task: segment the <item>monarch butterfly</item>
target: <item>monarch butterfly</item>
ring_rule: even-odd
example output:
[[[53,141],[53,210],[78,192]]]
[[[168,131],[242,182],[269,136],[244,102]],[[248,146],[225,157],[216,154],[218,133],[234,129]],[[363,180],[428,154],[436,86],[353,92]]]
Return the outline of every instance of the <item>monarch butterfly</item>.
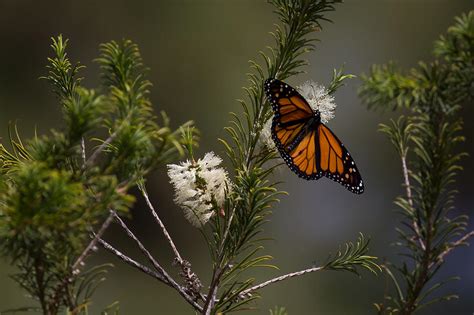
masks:
[[[264,86],[265,93],[272,106],[274,113],[271,129],[272,138],[282,157],[291,170],[300,177],[309,180],[316,180],[324,176],[339,183],[355,194],[360,194],[364,192],[364,184],[357,167],[349,152],[331,130],[321,122],[320,112],[312,109],[306,100],[293,88],[279,80],[270,78],[265,81]]]

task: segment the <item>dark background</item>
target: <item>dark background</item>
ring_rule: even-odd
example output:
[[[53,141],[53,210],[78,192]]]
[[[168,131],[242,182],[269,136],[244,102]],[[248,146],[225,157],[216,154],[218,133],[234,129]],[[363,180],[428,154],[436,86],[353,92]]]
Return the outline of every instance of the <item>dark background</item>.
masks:
[[[113,39],[129,38],[139,44],[153,84],[152,99],[155,109],[167,111],[175,126],[192,118],[203,133],[199,155],[211,150],[223,155],[216,138],[224,135],[223,128],[228,122],[228,112],[241,110],[235,100],[243,95],[241,87],[245,85],[249,59],[257,58],[257,51],[272,43],[268,32],[273,30],[276,19],[271,6],[262,1],[142,1],[60,1],[0,0],[0,135],[5,142],[9,121],[16,121],[23,137],[31,137],[36,127],[39,134],[62,126],[59,107],[47,83],[38,79],[45,71],[46,57],[50,55],[49,38],[60,33],[70,39],[69,56],[75,61],[79,60],[88,67],[83,73],[86,86],[98,86],[98,66],[91,61],[98,56],[98,44]],[[275,207],[271,223],[266,226],[266,235],[275,240],[267,242],[265,251],[272,254],[281,271],[256,270],[260,280],[320,263],[344,241],[355,240],[359,231],[372,237],[371,254],[397,261],[396,249],[389,244],[397,237],[394,228],[398,218],[392,200],[402,192],[399,159],[385,137],[377,131],[377,125],[393,115],[369,112],[360,102],[356,93],[360,80],[354,79],[336,94],[337,114],[329,125],[350,149],[365,179],[366,193],[356,196],[326,179],[314,182],[302,181],[283,168],[277,176],[287,182],[281,186],[291,194]],[[334,23],[324,23],[317,50],[308,56],[311,63],[307,74],[291,79],[294,85],[310,79],[328,84],[333,68],[345,64],[346,71],[358,75],[367,71],[372,64],[396,61],[405,68],[413,66],[420,60],[430,60],[433,41],[453,23],[455,16],[474,8],[473,0],[397,0],[349,0],[329,16]],[[285,305],[291,314],[374,314],[372,303],[381,300],[384,289],[384,276],[376,277],[364,271],[361,279],[347,273],[329,272],[310,275],[275,285],[262,291],[264,299],[253,305],[259,308],[251,314],[268,314],[268,309],[276,305]],[[90,313],[97,314],[102,308],[116,300],[120,301],[121,314],[192,314],[191,310],[174,291],[131,269],[101,250],[88,263],[110,262],[116,265],[105,284],[99,288]],[[179,209],[172,204],[172,192],[165,173],[161,168],[149,178],[149,193],[184,256],[192,261],[194,268],[206,283],[210,277],[207,251],[197,231],[186,222]],[[462,279],[445,287],[459,294],[462,299],[436,305],[419,314],[472,314],[474,310],[474,248],[461,248],[454,252],[440,272],[440,276],[460,275]],[[159,230],[153,223],[140,199],[132,213],[134,229],[169,270],[171,256]],[[0,309],[34,304],[7,276],[15,270],[0,259]],[[474,200],[471,180],[474,174],[472,157],[463,160],[465,170],[459,177],[458,213],[472,213]],[[130,255],[140,255],[118,228],[108,230],[106,238]],[[462,148],[473,156],[473,107],[469,103],[464,110],[466,142]]]

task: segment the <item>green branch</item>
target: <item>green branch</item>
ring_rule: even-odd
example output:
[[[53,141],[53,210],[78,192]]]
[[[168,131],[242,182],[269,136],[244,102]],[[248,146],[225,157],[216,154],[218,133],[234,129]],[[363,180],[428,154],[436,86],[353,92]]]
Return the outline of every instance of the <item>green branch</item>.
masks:
[[[102,55],[100,59],[106,83],[106,94],[82,87],[79,72],[82,66],[69,60],[66,50],[68,43],[61,35],[52,39],[53,56],[49,58],[48,73],[44,78],[50,82],[62,108],[64,125],[61,129],[26,140],[22,140],[15,125],[10,131],[10,149],[0,143],[0,173],[2,177],[0,188],[0,253],[12,262],[19,270],[12,278],[34,298],[38,301],[44,314],[54,315],[63,310],[78,314],[82,312],[103,273],[99,272],[86,279],[86,293],[82,294],[81,284],[88,270],[83,270],[83,263],[94,247],[97,240],[89,238],[93,227],[105,221],[99,235],[104,232],[111,220],[106,220],[108,209],[116,209],[120,212],[127,211],[135,199],[127,190],[157,165],[179,156],[182,152],[179,130],[170,130],[168,117],[163,113],[162,125],[158,124],[148,97],[150,84],[144,77],[144,71],[137,46],[130,41],[114,42],[102,45]],[[105,130],[110,130],[114,136],[104,139],[91,138]],[[102,143],[90,156],[87,151],[92,141]]]
[[[453,204],[457,192],[454,187],[456,175],[463,169],[459,164],[465,153],[458,150],[459,143],[463,141],[462,126],[461,104],[472,99],[472,80],[474,73],[474,10],[468,14],[456,19],[456,24],[448,29],[448,34],[436,42],[435,55],[441,59],[429,64],[420,62],[418,67],[410,70],[407,74],[402,73],[392,64],[381,66],[374,66],[368,76],[363,76],[363,84],[360,90],[360,96],[369,108],[396,109],[404,107],[410,111],[408,119],[401,117],[390,125],[381,125],[381,131],[387,135],[400,156],[406,194],[396,199],[395,203],[400,207],[403,218],[402,227],[397,228],[400,237],[399,244],[408,260],[395,268],[400,272],[396,274],[385,268],[398,293],[394,296],[386,295],[384,303],[376,304],[379,314],[412,314],[422,307],[444,300],[452,299],[454,295],[440,296],[432,295],[444,282],[432,284],[435,275],[444,262],[446,255],[460,244],[465,244],[474,232],[466,232],[467,216],[452,217]]]

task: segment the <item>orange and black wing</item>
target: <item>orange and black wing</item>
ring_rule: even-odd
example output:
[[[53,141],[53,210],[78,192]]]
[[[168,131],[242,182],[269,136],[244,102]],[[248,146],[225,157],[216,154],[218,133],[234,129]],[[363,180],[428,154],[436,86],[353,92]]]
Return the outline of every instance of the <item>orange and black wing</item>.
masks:
[[[314,114],[314,112],[304,99],[295,89],[283,82],[275,79],[269,79],[265,81],[265,92],[274,112],[274,116],[272,126],[272,130],[273,138],[278,148],[288,149],[295,145],[304,136],[306,123]]]
[[[271,129],[272,133],[272,137],[282,157],[293,172],[306,179],[317,179],[322,176],[322,172],[318,169],[316,161],[316,134],[314,130],[310,130],[308,122],[315,114],[312,109],[301,95],[293,88],[285,83],[275,79],[268,79],[265,83],[265,92],[272,106],[274,112],[274,116]]]
[[[317,131],[312,130],[307,132],[297,141],[295,145],[287,150],[283,148],[279,148],[280,154],[290,169],[300,177],[309,180],[315,180],[321,178],[324,174],[318,163]]]
[[[353,193],[360,194],[364,192],[364,185],[359,171],[353,159],[348,151],[341,142],[328,127],[321,123],[317,128],[318,140],[318,167],[322,170],[323,175],[341,184]]]

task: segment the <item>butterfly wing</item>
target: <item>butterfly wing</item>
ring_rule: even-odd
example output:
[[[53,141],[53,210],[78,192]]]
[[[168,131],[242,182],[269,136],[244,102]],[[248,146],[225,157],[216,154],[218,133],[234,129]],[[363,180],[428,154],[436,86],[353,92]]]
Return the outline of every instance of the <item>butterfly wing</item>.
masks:
[[[291,170],[298,175],[298,176],[308,180],[315,180],[320,178],[324,174],[318,165],[317,138],[317,134],[314,130],[305,133],[296,143],[293,147],[288,150],[279,146],[279,151],[282,157]],[[274,133],[274,141],[275,139],[276,137]]]
[[[328,127],[321,123],[317,128],[318,138],[318,151],[319,159],[318,167],[322,170],[323,175],[341,184],[353,193],[360,194],[364,192],[364,185],[359,171],[351,155],[341,142]]]
[[[315,114],[312,109],[301,95],[294,89],[285,83],[275,79],[268,79],[265,83],[265,91],[274,111],[274,116],[272,126],[272,137],[281,155],[291,170],[300,176],[306,179],[317,179],[322,176],[322,172],[317,168],[316,157],[316,140],[317,134],[309,128],[308,122]]]
[[[312,117],[314,113],[312,109],[302,96],[293,88],[284,82],[274,79],[267,79],[265,82],[265,93],[271,104],[275,115],[280,123],[283,125],[292,124],[306,120]]]
[[[283,149],[287,149],[292,146],[296,145],[299,140],[304,136],[306,123],[310,118],[314,116],[314,112],[301,95],[294,89],[285,83],[275,79],[269,79],[265,81],[265,92],[274,112],[272,128],[272,133],[277,147]]]

